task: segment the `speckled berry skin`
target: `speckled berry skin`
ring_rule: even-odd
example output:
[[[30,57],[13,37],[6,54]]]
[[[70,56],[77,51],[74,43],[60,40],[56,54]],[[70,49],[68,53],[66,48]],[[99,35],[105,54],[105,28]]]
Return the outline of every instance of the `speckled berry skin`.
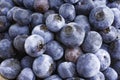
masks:
[[[62,29],[60,33],[60,39],[63,44],[68,47],[71,47],[80,46],[83,42],[85,36],[85,32],[83,28],[79,26],[79,24],[72,22],[67,24],[66,24]]]
[[[64,3],[66,4],[62,4],[59,9],[59,13],[62,17],[63,15],[63,17],[67,23],[74,20],[74,19],[76,15],[75,8],[72,4],[68,3]]]
[[[31,68],[24,68],[20,73],[17,78],[17,80],[36,80],[35,77],[35,76]],[[29,74],[29,75],[26,74],[30,73]]]
[[[82,45],[82,49],[86,52],[91,52],[92,53],[97,51],[98,49],[99,51],[100,46],[101,48],[102,42],[102,38],[100,34],[98,32],[94,31],[89,31],[86,35],[86,36]],[[93,38],[93,36],[94,36],[94,37]]]
[[[49,56],[45,54],[43,54],[41,55],[37,58],[34,60],[33,65],[33,71],[37,77],[42,78],[46,78],[50,76],[53,72],[55,69],[55,64],[52,58]]]
[[[114,19],[114,14],[110,8],[103,6],[99,6],[101,7],[96,7],[93,9],[92,10],[89,15],[89,20],[90,22],[94,27],[95,28],[99,30],[103,30],[107,28],[113,23]]]
[[[80,76],[87,78],[93,77],[94,76],[99,72],[100,68],[100,62],[96,55],[91,53],[87,53],[79,57],[79,58],[77,62],[77,71]]]
[[[75,47],[73,48],[66,48],[65,53],[65,60],[68,61],[76,63],[77,59],[78,61],[79,55],[80,57],[83,53],[83,52],[79,47]]]
[[[25,41],[24,47],[27,54],[33,57],[37,57],[44,53],[46,48],[45,46],[45,42],[43,38],[44,37],[39,36],[41,35],[34,34],[34,35],[29,36]]]
[[[61,62],[63,63],[59,64],[58,69],[57,69],[59,74],[63,79],[76,76],[75,64],[71,62]]]
[[[46,19],[46,22],[45,22],[48,29],[53,32],[56,32],[60,31],[61,28],[65,25],[65,21],[63,17],[61,15],[57,14],[53,14],[49,15]]]
[[[0,58],[5,59],[13,57],[16,55],[13,48],[12,43],[10,40],[6,39],[2,39],[0,42]]]
[[[104,76],[105,74],[105,79],[108,80],[118,80],[118,74],[117,73],[113,68],[109,67],[104,71],[103,72]]]
[[[57,41],[51,41],[46,44],[46,49],[45,53],[52,57],[54,61],[55,60],[58,60],[62,58],[64,54],[64,50],[62,46],[61,47],[61,43],[60,45]]]
[[[99,49],[95,54],[98,58],[100,62],[100,70],[103,71],[109,67],[111,62],[110,54],[105,50],[103,49]]]
[[[5,60],[1,62],[0,67],[0,74],[3,76],[8,79],[15,79],[18,75],[21,70],[20,62],[17,60],[13,58],[8,58],[10,59],[5,59]]]
[[[55,74],[50,76],[49,77],[44,79],[45,80],[61,80],[63,79],[59,77],[59,76]]]
[[[33,28],[32,33],[33,34],[37,34],[43,37],[45,41],[45,43],[49,43],[48,42],[53,40],[54,38],[54,34],[48,30],[47,26],[44,24],[40,24],[42,25],[38,25]]]

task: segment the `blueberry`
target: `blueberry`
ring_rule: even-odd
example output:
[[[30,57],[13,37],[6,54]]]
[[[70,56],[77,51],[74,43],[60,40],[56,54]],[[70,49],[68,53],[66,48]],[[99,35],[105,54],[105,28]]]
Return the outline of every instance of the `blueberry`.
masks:
[[[8,32],[11,38],[14,39],[17,35],[21,35],[26,34],[24,35],[29,35],[29,27],[27,26],[22,26],[18,24],[15,24],[11,25]]]
[[[85,36],[85,32],[83,28],[80,26],[78,25],[80,24],[75,23],[71,23],[73,22],[66,24],[65,27],[63,27],[60,33],[60,39],[62,43],[68,47],[71,47],[80,46],[83,42]]]
[[[0,67],[0,74],[4,77],[8,79],[15,79],[18,75],[21,70],[21,67],[19,61],[13,58],[8,58],[10,59],[6,59],[1,62]]]
[[[63,0],[66,2],[74,4],[78,2],[80,0]]]
[[[109,52],[109,45],[108,45],[104,43],[103,43],[101,47],[101,49],[103,49]]]
[[[33,5],[35,10],[39,12],[43,12],[42,13],[46,12],[49,8],[49,1],[47,0],[42,1],[44,0],[34,0],[34,5]]]
[[[82,27],[83,27],[86,32],[90,31],[91,27],[90,29],[90,25],[87,17],[83,15],[80,15],[76,16],[76,17],[74,21],[80,25]]]
[[[50,76],[53,72],[55,69],[55,64],[52,58],[49,56],[45,54],[40,55],[38,58],[37,58],[34,60],[33,65],[33,70],[36,76],[40,78],[46,78]]]
[[[13,22],[13,13],[20,7],[14,7],[10,9],[7,13],[7,17],[9,21]]]
[[[76,75],[75,64],[71,62],[61,62],[63,63],[59,64],[58,69],[57,69],[59,74],[63,79],[71,77],[75,77]]]
[[[87,53],[83,55],[78,58],[77,63],[77,71],[80,76],[87,78],[89,78],[94,76],[99,72],[100,68],[100,62],[98,58],[95,54],[89,53]]]
[[[46,25],[49,30],[53,32],[57,32],[60,31],[61,28],[65,25],[65,21],[63,17],[61,15],[57,14],[52,14],[48,16],[46,20]]]
[[[117,27],[115,28],[120,28],[120,19],[119,21],[120,14],[120,10],[117,8],[111,8],[114,14],[114,19],[113,26]]]
[[[108,3],[107,6],[111,8],[118,8],[120,11],[120,4],[119,6],[120,1],[118,0],[115,1],[115,0],[111,3]]]
[[[0,3],[0,9],[6,8],[6,7],[10,9],[11,8],[14,6],[13,3],[10,2],[10,0],[9,1],[7,0],[1,0]]]
[[[89,15],[89,20],[92,26],[93,24],[94,28],[101,30],[103,30],[109,27],[109,25],[110,27],[114,20],[114,14],[110,8],[103,6],[99,6],[101,7],[97,7],[93,9],[92,10]]]
[[[79,56],[83,55],[83,51],[78,47],[73,47],[75,48],[66,48],[65,53],[65,60],[68,61],[76,63],[76,62],[79,57]]]
[[[22,58],[21,63],[21,67],[24,68],[28,68],[26,67],[31,68],[32,68],[32,63],[33,65],[34,58],[29,56],[26,56]]]
[[[46,48],[45,46],[45,42],[43,38],[43,37],[40,36],[36,34],[29,36],[25,41],[24,47],[27,54],[33,57],[37,57],[44,53]]]
[[[102,38],[100,34],[98,32],[94,31],[89,31],[86,35],[86,36],[82,45],[82,49],[86,52],[95,52],[101,47],[102,43]],[[93,37],[94,35],[94,39]]]
[[[87,79],[88,80],[105,80],[105,77],[103,73],[102,72],[98,72],[95,76],[92,77]]]
[[[18,24],[23,25],[28,25],[30,23],[30,19],[31,11],[20,8],[18,8],[18,10],[17,8],[13,14],[13,20],[17,22]]]
[[[50,77],[43,79],[46,80],[63,80],[57,75],[56,74],[49,76]]]
[[[2,39],[0,42],[0,58],[4,59],[14,57],[15,55],[14,48],[13,50],[12,42],[7,39]]]
[[[35,76],[32,70],[30,69],[32,68],[24,68],[20,73],[18,76],[17,80],[35,80]],[[29,74],[29,75],[26,74],[30,73]]]
[[[120,39],[117,39],[111,43],[109,47],[109,51],[111,56],[111,58],[118,60],[120,60]]]
[[[33,10],[34,0],[23,0],[23,3],[26,8]]]
[[[63,17],[67,23],[68,22],[73,21],[76,15],[75,8],[72,4],[66,3],[64,4],[62,4],[59,9],[59,13],[62,17],[63,15]]]
[[[54,34],[47,29],[46,25],[42,24],[40,25],[38,25],[33,28],[32,33],[33,34],[37,34],[43,37],[45,41],[45,43],[46,43],[54,39]]]
[[[56,41],[51,41],[47,43],[46,46],[46,52],[44,52],[53,58],[53,60],[58,60],[62,58],[64,53],[64,50],[62,46]]]
[[[28,36],[29,35],[19,35],[15,37],[13,41],[13,45],[15,48],[16,49],[20,52],[25,53],[24,45],[25,41]],[[18,46],[18,44],[19,44],[19,45]]]
[[[4,32],[7,31],[10,25],[10,23],[6,16],[0,16],[0,32]]]
[[[100,32],[101,35],[103,40],[105,43],[109,43],[113,41],[117,38],[117,31],[115,27],[111,26],[101,31]]]
[[[5,15],[6,16],[8,11],[11,10],[9,8],[5,7],[6,8],[2,8],[0,11],[0,15],[3,16]]]
[[[104,76],[105,74],[105,79],[108,80],[118,80],[118,74],[117,73],[113,68],[109,67],[104,71],[103,72]]]
[[[38,25],[43,23],[43,14],[39,13],[34,13],[30,16],[31,18],[31,23],[30,23],[32,27],[32,28]]]
[[[83,14],[81,15],[85,14],[83,15],[89,15],[90,11],[94,8],[94,4],[93,0],[79,0],[79,1],[75,7],[76,9],[77,14]]]
[[[64,2],[63,0],[49,0],[49,4],[51,9],[57,12],[58,12],[59,8]]]
[[[109,54],[106,50],[102,49],[99,49],[95,54],[98,58],[100,61],[100,70],[103,71],[109,67],[111,62],[111,59]]]
[[[107,2],[107,0],[93,0],[94,2],[94,7],[105,6],[106,6]]]

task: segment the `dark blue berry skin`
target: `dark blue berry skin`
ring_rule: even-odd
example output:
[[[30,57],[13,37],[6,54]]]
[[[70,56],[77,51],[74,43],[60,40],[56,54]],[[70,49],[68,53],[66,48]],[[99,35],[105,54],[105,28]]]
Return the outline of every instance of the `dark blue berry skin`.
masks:
[[[95,29],[102,30],[103,30],[109,27],[109,25],[110,27],[114,20],[114,14],[110,8],[103,6],[99,6],[101,7],[96,7],[93,9],[91,11],[89,15],[89,20],[91,24],[92,25],[93,25]]]
[[[114,0],[112,3],[108,3],[107,6],[111,8],[118,8],[120,11],[120,7],[119,2],[120,4],[119,0],[114,1],[116,0]]]
[[[29,35],[19,35],[15,37],[13,41],[13,45],[15,49],[22,53],[25,53],[24,45],[25,41],[28,36]],[[19,44],[19,45],[18,46],[18,44]]]
[[[106,50],[102,49],[99,49],[95,54],[98,58],[100,62],[100,70],[103,71],[109,67],[111,63],[111,59],[109,54]]]
[[[37,77],[42,78],[46,78],[50,76],[53,72],[55,69],[55,64],[52,58],[52,57],[49,56],[45,54],[40,55],[38,58],[37,58],[34,60],[33,65],[33,71]]]
[[[100,69],[100,62],[98,58],[95,54],[89,53],[87,53],[79,57],[78,61],[77,62],[77,71],[79,75],[83,77],[88,78],[95,76],[99,71]]]
[[[10,25],[10,23],[6,16],[0,16],[0,32],[4,32],[7,31]]]
[[[28,68],[26,67],[31,68],[32,68],[32,63],[33,65],[34,58],[29,56],[26,56],[22,58],[21,63],[21,67],[24,68]]]
[[[102,38],[100,34],[98,32],[94,31],[89,31],[86,35],[86,36],[82,45],[82,49],[86,52],[90,52],[93,53],[97,51],[98,51],[102,44]],[[93,36],[94,36],[94,37],[93,38]]]
[[[43,22],[43,14],[39,13],[34,13],[30,16],[31,18],[31,23],[30,23],[32,27],[33,28],[38,25],[42,24]]]
[[[7,13],[7,17],[9,21],[13,22],[13,13],[20,7],[14,7],[10,9]]]
[[[114,14],[114,19],[113,26],[117,28],[120,28],[120,19],[119,21],[120,14],[120,10],[117,8],[111,8]]]
[[[72,77],[70,78],[65,79],[67,80],[85,80],[85,79],[77,77]]]
[[[25,40],[25,42],[24,47],[27,54],[32,57],[37,57],[44,53],[46,48],[44,39],[42,39],[44,38],[39,35],[35,34],[34,34],[30,36]]]
[[[104,42],[107,43],[109,43],[113,41],[117,38],[117,31],[115,27],[111,26],[110,26],[104,30],[100,31],[100,33]]]
[[[105,80],[105,77],[103,73],[102,72],[98,72],[95,76],[92,77],[87,79],[88,80]]]
[[[80,46],[83,42],[85,36],[85,32],[83,28],[80,26],[78,25],[80,24],[74,23],[69,23],[65,25],[62,29],[60,33],[60,39],[63,44],[68,47],[71,47]]]
[[[80,26],[84,28],[85,32],[86,32],[90,31],[91,27],[90,29],[90,25],[87,17],[83,15],[80,15],[76,16],[76,17],[74,21],[75,22],[79,24]]]
[[[104,43],[103,43],[101,47],[101,49],[103,49],[109,52],[109,45],[108,45]]]
[[[25,7],[31,10],[33,10],[34,0],[23,0],[23,3]]]
[[[62,46],[56,41],[51,41],[47,43],[46,46],[46,52],[45,53],[53,58],[53,60],[58,60],[62,58],[64,53],[64,50]]]
[[[49,0],[50,9],[54,10],[54,11],[58,12],[58,11],[60,7],[64,2],[63,0]]]
[[[63,17],[61,15],[57,14],[52,14],[48,16],[45,23],[46,23],[47,28],[51,31],[53,32],[57,32],[60,31],[61,28],[65,25],[65,21]]]
[[[8,58],[10,59],[6,59],[1,62],[0,67],[0,74],[4,77],[8,79],[12,79],[12,80],[16,78],[21,70],[20,62],[17,60],[13,58]]]
[[[2,39],[0,42],[0,58],[4,59],[14,57],[15,55],[14,48],[13,50],[12,42],[7,39]]]
[[[0,0],[0,2],[5,2],[9,3],[9,4],[14,6],[14,4],[13,0]],[[7,6],[7,5],[6,4],[6,6]]]
[[[33,28],[32,33],[33,34],[37,34],[43,37],[45,41],[45,43],[49,43],[48,42],[53,40],[54,38],[54,34],[47,29],[46,25],[42,24],[40,25],[38,25]]]
[[[23,0],[13,0],[13,2],[19,6],[23,6]]]
[[[105,75],[105,80],[118,80],[118,74],[117,73],[113,68],[109,67],[104,71],[103,70],[104,77]]]
[[[36,80],[35,77],[35,76],[31,68],[24,68],[20,73],[17,78],[17,80]],[[26,74],[30,73],[29,74],[29,75]]]
[[[74,20],[74,19],[76,15],[76,13],[74,5],[73,5],[69,3],[64,3],[66,4],[62,4],[59,9],[59,13],[62,17],[63,15],[63,17],[67,23]]]
[[[73,4],[77,3],[79,0],[64,0],[65,2]]]
[[[111,43],[109,47],[110,47],[109,50],[111,57],[112,58],[117,59],[115,60],[120,60],[120,39],[117,39]]]
[[[6,16],[8,11],[10,10],[10,9],[6,7],[7,8],[2,8],[0,11],[0,15],[3,16],[5,15]]]
[[[23,8],[18,8],[18,10],[17,8],[13,14],[13,20],[19,24],[22,25],[28,25],[30,22],[30,18],[31,12],[29,10],[21,9]]]
[[[75,77],[76,75],[75,64],[71,62],[63,62],[61,63],[60,63],[57,70],[58,70],[58,73],[63,79],[71,77]]]
[[[50,77],[43,79],[46,80],[63,80],[57,75],[56,74],[49,76]]]
[[[79,1],[75,7],[77,12],[77,14],[88,15],[93,8],[94,8],[94,4],[93,0],[79,0]]]
[[[44,21],[45,21],[47,17],[51,14],[55,14],[55,11],[53,10],[49,10],[45,12],[44,15]],[[59,0],[57,0],[57,1],[58,1]]]
[[[29,35],[29,27],[27,26],[22,26],[18,24],[15,24],[11,25],[8,32],[11,38],[14,39],[17,35],[21,35],[26,34],[24,35]]]
[[[118,73],[119,76],[120,74],[120,61],[116,61],[114,65],[112,66],[114,70]]]
[[[105,6],[106,6],[107,2],[107,0],[93,0],[94,4],[94,7]]]
[[[44,13],[49,9],[49,0],[34,0],[34,5],[33,5],[35,10],[39,12]]]

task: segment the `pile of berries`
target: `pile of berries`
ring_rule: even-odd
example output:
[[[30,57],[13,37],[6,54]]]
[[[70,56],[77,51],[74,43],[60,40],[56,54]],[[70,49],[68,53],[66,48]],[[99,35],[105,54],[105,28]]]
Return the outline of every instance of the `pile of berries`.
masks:
[[[0,0],[0,80],[120,80],[120,0]]]

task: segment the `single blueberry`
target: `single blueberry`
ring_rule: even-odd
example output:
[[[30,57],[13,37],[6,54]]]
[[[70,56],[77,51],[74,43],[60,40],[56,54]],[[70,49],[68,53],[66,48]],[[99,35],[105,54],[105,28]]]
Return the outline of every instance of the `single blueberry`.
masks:
[[[56,74],[49,76],[50,77],[43,79],[46,80],[63,80],[57,75]]]

